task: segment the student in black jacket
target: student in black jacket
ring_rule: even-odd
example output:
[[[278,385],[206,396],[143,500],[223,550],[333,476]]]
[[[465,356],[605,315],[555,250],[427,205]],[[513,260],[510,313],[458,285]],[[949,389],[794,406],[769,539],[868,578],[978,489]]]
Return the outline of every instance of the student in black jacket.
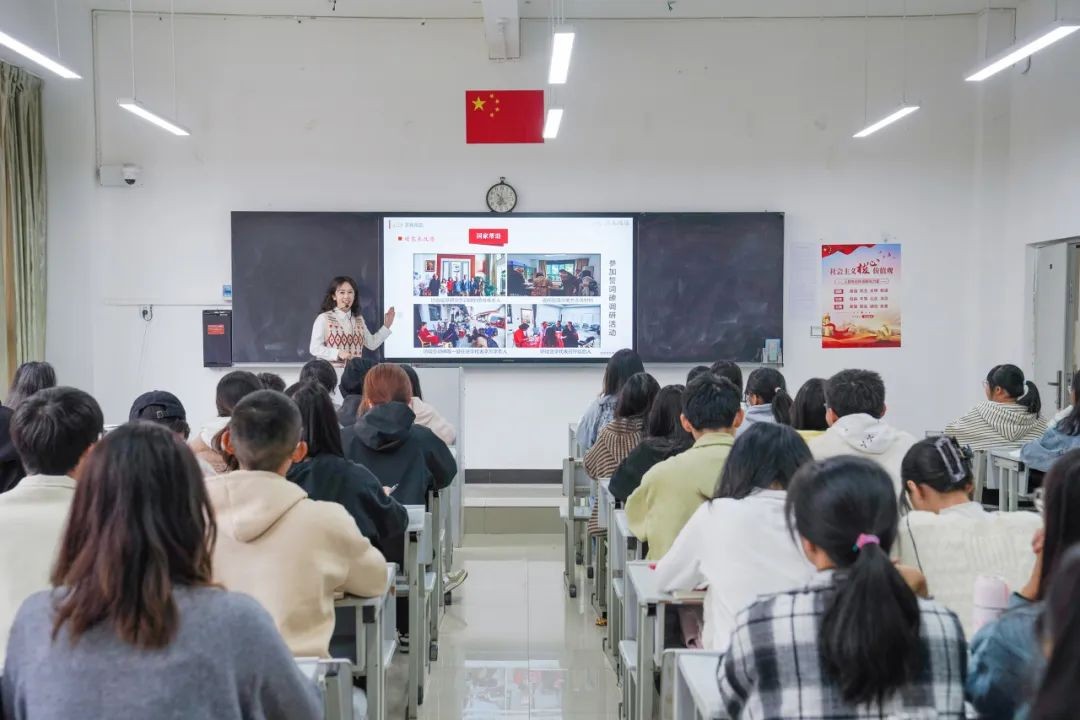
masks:
[[[287,479],[299,485],[313,500],[335,502],[343,506],[354,519],[361,533],[392,562],[402,563],[404,548],[404,536],[408,521],[407,511],[399,502],[387,495],[377,477],[368,469],[345,458],[341,442],[341,436],[330,396],[320,384],[308,381],[291,388],[291,397],[300,409],[303,425],[303,440],[308,444],[308,455],[302,462],[292,465],[287,474]]]
[[[10,427],[13,411],[8,407],[0,405],[0,494],[15,487],[26,474],[11,439]]]
[[[683,385],[669,385],[661,389],[655,399],[646,421],[644,439],[622,462],[611,477],[609,489],[613,496],[622,503],[638,488],[644,474],[656,464],[688,449],[693,443],[693,439],[683,427],[681,421]]]
[[[457,473],[457,464],[447,445],[430,430],[415,423],[415,415],[409,406],[412,396],[412,387],[408,376],[401,367],[391,364],[380,364],[368,372],[364,382],[361,414],[355,425],[342,431],[346,457],[369,468],[385,486],[392,488],[392,496],[404,505],[425,505],[428,491],[448,487]]]
[[[342,374],[339,387],[343,398],[343,404],[337,412],[338,420],[341,427],[348,427],[355,424],[362,399],[363,387],[365,376],[377,363],[367,358],[352,358],[347,363]]]

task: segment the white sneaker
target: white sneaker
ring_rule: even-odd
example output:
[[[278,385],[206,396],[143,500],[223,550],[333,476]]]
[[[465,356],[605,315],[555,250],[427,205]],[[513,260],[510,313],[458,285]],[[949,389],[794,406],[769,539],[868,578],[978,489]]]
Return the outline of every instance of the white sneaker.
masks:
[[[452,592],[462,585],[468,576],[468,572],[463,569],[450,573],[444,576],[444,585],[443,589],[445,593],[450,593]]]

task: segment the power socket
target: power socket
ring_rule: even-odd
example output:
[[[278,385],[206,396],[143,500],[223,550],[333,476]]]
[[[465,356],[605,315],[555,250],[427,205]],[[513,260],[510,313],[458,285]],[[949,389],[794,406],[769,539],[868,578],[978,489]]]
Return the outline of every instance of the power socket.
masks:
[[[146,322],[152,321],[153,317],[153,305],[142,305],[141,308],[141,315],[142,319]]]

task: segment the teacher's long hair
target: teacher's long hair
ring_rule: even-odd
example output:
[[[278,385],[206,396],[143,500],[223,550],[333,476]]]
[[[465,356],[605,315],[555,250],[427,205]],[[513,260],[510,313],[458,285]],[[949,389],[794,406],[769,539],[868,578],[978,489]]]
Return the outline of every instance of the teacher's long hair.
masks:
[[[326,292],[321,308],[321,312],[327,312],[336,308],[337,304],[334,296],[338,288],[342,285],[348,283],[354,289],[354,298],[353,303],[350,309],[351,313],[354,317],[360,316],[360,306],[359,291],[357,283],[350,276],[338,276],[333,278]]]

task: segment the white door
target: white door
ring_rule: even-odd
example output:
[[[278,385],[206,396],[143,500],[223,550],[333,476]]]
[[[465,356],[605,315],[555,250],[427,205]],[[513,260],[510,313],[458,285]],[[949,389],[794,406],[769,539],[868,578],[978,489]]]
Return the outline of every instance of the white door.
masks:
[[[1069,403],[1067,396],[1068,362],[1067,341],[1069,324],[1070,292],[1069,251],[1074,242],[1062,242],[1037,248],[1034,290],[1034,333],[1035,341],[1033,381],[1037,384],[1042,398],[1044,417],[1050,418]]]

